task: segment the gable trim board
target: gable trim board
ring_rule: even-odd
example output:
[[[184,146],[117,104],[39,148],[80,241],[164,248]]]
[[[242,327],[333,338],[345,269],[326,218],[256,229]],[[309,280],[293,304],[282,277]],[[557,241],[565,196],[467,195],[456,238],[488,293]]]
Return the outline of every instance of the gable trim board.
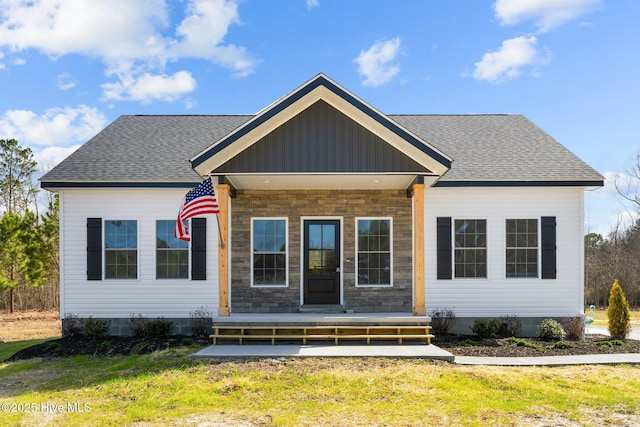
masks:
[[[342,302],[347,310],[354,299],[359,312],[404,311],[424,314],[436,307],[450,307],[460,319],[515,314],[523,318],[580,316],[583,312],[583,255],[579,249],[583,244],[583,190],[603,185],[603,177],[522,116],[500,115],[446,116],[386,116],[321,74],[253,116],[122,116],[40,179],[42,187],[60,193],[61,263],[61,313],[123,320],[122,332],[126,334],[126,319],[134,312],[150,317],[182,318],[188,325],[188,314],[202,305],[224,317],[235,309],[252,311],[251,298],[260,298],[260,309],[295,311],[301,300],[299,241],[289,240],[290,282],[286,288],[239,290],[238,285],[251,262],[250,233],[246,226],[247,216],[280,217],[287,211],[289,236],[299,236],[303,217],[343,217]],[[369,169],[368,152],[351,167],[333,167],[328,161],[314,169],[310,161],[295,169],[282,162],[263,163],[256,169],[244,156],[257,149],[279,150],[308,140],[286,135],[286,127],[314,119],[314,108],[325,109],[347,132],[366,132],[362,150],[378,143],[385,162]],[[220,224],[225,245],[220,244],[217,227],[203,218],[192,218],[191,280],[155,279],[155,221],[175,218],[184,193],[208,174],[218,176],[217,195],[221,204]],[[357,235],[353,217],[388,217],[393,220],[394,267],[402,265],[389,288],[356,287],[354,282],[360,261],[351,248]],[[102,232],[95,223],[99,218],[136,220],[139,227],[139,278],[104,280]],[[451,218],[486,218],[488,230],[487,279],[453,279],[453,240]],[[540,236],[538,278],[505,278],[504,218],[537,218]],[[349,138],[342,144],[317,136],[313,150],[324,148],[334,151],[356,147]],[[177,146],[183,154],[199,153],[190,159],[174,158]],[[389,152],[399,154],[401,161],[389,161]],[[243,167],[227,167],[232,160]],[[284,307],[283,298],[294,298]]]
[[[204,176],[217,168],[239,153],[321,99],[344,114],[348,116],[393,146],[438,175],[443,175],[451,166],[451,159],[392,120],[324,76],[320,74],[290,94],[258,113],[254,118],[191,159],[192,166],[200,175]]]

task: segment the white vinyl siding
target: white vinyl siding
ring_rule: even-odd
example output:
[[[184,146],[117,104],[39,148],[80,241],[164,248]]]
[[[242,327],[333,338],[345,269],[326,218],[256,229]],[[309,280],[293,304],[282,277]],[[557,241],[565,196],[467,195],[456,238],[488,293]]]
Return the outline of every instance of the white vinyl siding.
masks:
[[[217,264],[218,233],[213,216],[207,216],[207,281],[193,281],[186,279],[156,279],[156,221],[175,217],[187,189],[123,189],[67,189],[60,192],[61,204],[60,216],[61,232],[61,315],[74,314],[83,317],[126,318],[133,314],[141,314],[148,317],[188,318],[191,311],[204,306],[214,313],[218,307]],[[99,280],[87,281],[87,218],[120,219],[136,219],[138,236],[138,279]]]
[[[438,307],[451,308],[458,317],[483,317],[513,314],[530,317],[545,316],[577,316],[583,312],[583,188],[553,188],[519,187],[515,188],[425,188],[425,298],[427,309]],[[487,278],[480,287],[476,278],[457,278],[453,280],[437,280],[437,217],[468,218],[484,218],[487,222]],[[544,280],[538,277],[513,279],[507,278],[505,273],[506,257],[506,220],[516,218],[536,218],[539,224],[542,216],[556,216],[557,278],[550,280]]]

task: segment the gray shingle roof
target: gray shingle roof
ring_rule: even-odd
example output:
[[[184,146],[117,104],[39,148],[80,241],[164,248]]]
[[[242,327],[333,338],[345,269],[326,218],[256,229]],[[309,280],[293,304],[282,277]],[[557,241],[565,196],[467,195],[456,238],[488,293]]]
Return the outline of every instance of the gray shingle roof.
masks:
[[[251,118],[251,115],[241,116],[167,115],[156,116],[121,116],[41,178],[43,186],[51,182],[179,182],[196,183],[201,180],[191,167],[190,158]]]
[[[199,181],[188,160],[254,116],[248,115],[160,115],[156,116],[121,116],[40,179],[43,187],[50,187],[57,183],[98,183],[102,182],[143,183],[194,183]],[[391,119],[454,159],[451,169],[443,176],[442,181],[602,181],[602,176],[522,115],[389,115]]]
[[[441,181],[557,181],[602,181],[603,177],[566,148],[525,117],[521,115],[399,115],[390,117],[454,159],[451,169],[445,174]]]

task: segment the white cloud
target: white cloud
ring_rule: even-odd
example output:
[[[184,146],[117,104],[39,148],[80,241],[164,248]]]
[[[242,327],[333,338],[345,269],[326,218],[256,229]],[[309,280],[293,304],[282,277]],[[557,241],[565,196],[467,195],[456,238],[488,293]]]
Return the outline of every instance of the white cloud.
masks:
[[[528,37],[523,36],[503,41],[502,45],[498,50],[486,53],[479,62],[475,62],[475,68],[473,76],[476,80],[484,80],[493,83],[498,83],[518,77],[522,72],[522,68],[529,66],[546,64],[550,59],[550,55],[547,51],[546,56],[539,55],[535,46],[537,41],[534,36]],[[537,75],[538,73],[535,69],[532,74]]]
[[[68,90],[74,88],[77,84],[77,82],[70,74],[65,72],[66,73],[62,73],[57,76],[57,85],[60,90]]]
[[[102,85],[105,98],[111,100],[120,100],[137,101],[143,103],[148,103],[156,100],[169,101],[173,101],[188,93],[191,93],[197,85],[196,81],[188,71],[180,71],[171,76],[144,74],[139,76],[125,75],[121,75],[119,81],[115,83],[107,83]]]
[[[225,43],[224,39],[230,26],[241,23],[237,9],[237,0],[193,0],[167,5],[165,0],[148,0],[140,1],[118,0],[37,0],[32,2],[13,1],[0,3],[0,48],[14,52],[38,50],[53,58],[71,54],[78,54],[98,58],[105,64],[107,77],[113,75],[123,80],[119,84],[125,87],[131,87],[130,80],[139,81],[141,86],[149,82],[148,75],[163,76],[163,86],[172,83],[178,86],[174,89],[163,89],[163,93],[184,94],[186,80],[184,74],[176,73],[171,80],[164,75],[166,62],[190,58],[207,60],[230,70],[237,76],[246,76],[254,71],[256,63],[244,47]],[[131,94],[114,98],[147,102],[153,100],[176,100],[175,96],[156,96],[156,92],[151,89],[149,98],[142,99]],[[185,4],[185,18],[173,28],[170,17],[171,9]],[[105,98],[109,98],[113,83],[106,84]],[[191,91],[195,88],[196,84],[191,84]]]
[[[545,32],[557,27],[568,21],[593,11],[601,6],[601,0],[497,0],[494,4],[494,8],[496,17],[502,25],[515,25],[523,21],[530,20],[534,21],[538,27],[539,31]]]
[[[45,173],[51,169],[75,151],[82,145],[77,144],[69,147],[62,147],[56,146],[52,147],[48,147],[38,152],[34,153],[34,158],[38,164],[38,170]]]
[[[28,110],[8,110],[0,118],[0,139],[16,139],[24,146],[62,146],[84,141],[96,134],[106,126],[107,120],[103,114],[96,109],[81,104],[76,108],[54,108],[46,110],[42,116]]]
[[[319,5],[319,0],[306,0],[306,4],[308,9],[312,9],[312,8],[320,6]]]
[[[396,59],[400,51],[401,39],[397,37],[390,40],[376,42],[367,50],[361,51],[358,57],[354,59],[358,66],[358,71],[364,79],[363,85],[376,87],[384,84],[390,82],[393,78],[400,70],[400,66],[397,64]]]

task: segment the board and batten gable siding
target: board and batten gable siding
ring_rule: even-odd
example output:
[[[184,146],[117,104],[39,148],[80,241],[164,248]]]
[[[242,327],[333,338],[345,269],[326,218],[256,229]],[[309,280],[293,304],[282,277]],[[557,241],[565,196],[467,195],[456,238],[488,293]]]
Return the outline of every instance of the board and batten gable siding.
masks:
[[[504,315],[516,315],[522,317],[559,317],[578,316],[583,313],[584,290],[583,231],[583,188],[543,188],[529,187],[507,188],[435,188],[425,188],[425,282],[426,306],[428,311],[438,308],[451,308],[458,317],[498,317]],[[550,216],[556,219],[556,279],[528,278],[506,278],[506,219],[538,219],[538,229],[540,237],[541,218]],[[487,278],[456,278],[454,272],[451,279],[437,279],[437,225],[439,217],[451,217],[452,224],[457,219],[485,219],[487,224]],[[539,255],[539,276],[541,276],[541,256]],[[539,237],[538,248],[542,244]]]
[[[62,319],[71,313],[80,317],[111,318],[125,318],[139,314],[151,318],[160,316],[168,318],[188,318],[190,312],[202,307],[216,313],[218,304],[217,265],[218,232],[214,216],[207,215],[206,241],[207,253],[206,280],[172,279],[156,279],[156,220],[170,220],[176,218],[181,201],[188,190],[182,189],[101,189],[68,189],[60,191],[61,273],[61,285],[60,310]],[[103,220],[138,220],[138,279],[87,280],[87,218],[99,218]]]

